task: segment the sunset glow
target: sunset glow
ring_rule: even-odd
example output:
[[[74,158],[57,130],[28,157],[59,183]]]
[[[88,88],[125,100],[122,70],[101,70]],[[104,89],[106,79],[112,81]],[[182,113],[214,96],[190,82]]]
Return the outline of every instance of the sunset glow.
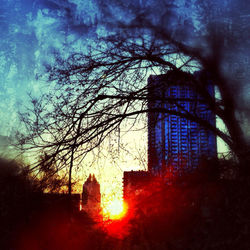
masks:
[[[127,205],[124,201],[119,199],[114,199],[116,200],[111,200],[103,209],[104,218],[105,216],[108,219],[115,220],[119,220],[123,218],[126,215],[127,211]]]

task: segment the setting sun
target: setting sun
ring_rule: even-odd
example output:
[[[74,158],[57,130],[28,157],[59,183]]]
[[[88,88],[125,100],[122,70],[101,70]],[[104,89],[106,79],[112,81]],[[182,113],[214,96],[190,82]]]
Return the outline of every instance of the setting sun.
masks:
[[[117,199],[110,201],[103,209],[104,217],[108,217],[106,218],[113,220],[118,220],[122,218],[126,215],[127,211],[127,204],[122,200]]]

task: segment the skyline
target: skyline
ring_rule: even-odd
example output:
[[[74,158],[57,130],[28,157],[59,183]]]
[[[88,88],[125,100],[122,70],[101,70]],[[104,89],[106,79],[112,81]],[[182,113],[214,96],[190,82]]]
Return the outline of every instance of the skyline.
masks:
[[[1,41],[1,73],[3,76],[0,88],[1,100],[0,105],[0,115],[1,121],[0,134],[3,136],[10,136],[18,123],[17,110],[29,105],[27,92],[31,92],[35,96],[40,96],[46,89],[44,84],[46,77],[43,77],[44,67],[44,63],[54,63],[53,53],[59,52],[63,52],[65,57],[72,51],[83,50],[87,44],[93,43],[95,39],[109,32],[99,20],[104,18],[100,10],[100,6],[94,1],[28,1],[12,1],[5,2],[1,10],[1,24],[2,34],[7,34]],[[93,161],[91,155],[82,165],[83,171],[78,175],[87,177],[91,171],[101,178],[100,182],[109,189],[109,179],[111,173],[119,179],[116,183],[119,187],[121,181],[122,171],[133,169],[145,169],[146,161],[144,166],[138,164],[139,160],[134,160],[138,150],[145,154],[145,148],[147,144],[147,130],[145,129],[140,132],[129,132],[126,139],[124,135],[124,147],[130,147],[131,156],[129,158],[126,152],[120,152],[120,159],[115,159],[111,156],[113,152],[107,148],[103,150],[102,155],[95,164],[93,170],[89,167]],[[218,152],[224,152],[225,148],[222,143],[218,141]],[[149,4],[153,1],[138,1],[138,4]],[[122,20],[124,17],[123,13],[116,13]],[[117,138],[114,138],[115,144],[119,145]],[[191,6],[189,12],[195,7]]]

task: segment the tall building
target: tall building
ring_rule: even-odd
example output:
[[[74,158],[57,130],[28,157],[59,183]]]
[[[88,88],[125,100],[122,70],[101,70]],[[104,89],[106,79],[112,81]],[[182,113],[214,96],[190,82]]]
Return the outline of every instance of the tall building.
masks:
[[[91,214],[98,212],[100,212],[99,211],[101,207],[101,200],[100,185],[96,179],[94,174],[92,175],[90,174],[88,178],[83,185],[82,198],[82,209]]]
[[[215,116],[197,90],[197,86],[187,81],[186,76],[169,71],[167,74],[161,75],[150,76],[148,80],[148,108],[154,112],[148,112],[148,171],[134,171],[124,172],[123,185],[124,183],[124,198],[128,199],[132,192],[135,196],[143,192],[143,185],[147,185],[153,180],[152,176],[164,174],[166,178],[173,176],[177,176],[191,172],[197,168],[202,157],[211,158],[217,157],[217,146],[216,135],[196,122],[187,118],[187,113],[209,122],[212,126],[216,126],[216,121]],[[202,84],[211,98],[215,97],[214,87],[208,77],[204,77],[204,82]],[[196,72],[194,75],[198,77],[206,73]]]
[[[214,126],[216,122],[215,117],[195,88],[195,85],[188,83],[184,76],[170,71],[166,74],[162,75],[150,76],[148,80],[148,108],[157,110],[154,112],[149,112],[148,117],[148,168],[150,173],[154,175],[166,171],[171,170],[172,174],[180,175],[184,172],[190,172],[198,166],[200,159],[204,156],[210,158],[217,156],[216,136],[211,132],[194,121],[189,120],[184,116],[188,113],[194,115],[207,121]],[[214,88],[211,83],[207,80],[205,84],[208,92],[213,99],[214,96]],[[181,113],[184,117],[179,116],[178,113]],[[201,72],[195,73],[198,76]],[[168,109],[168,113],[163,111]]]

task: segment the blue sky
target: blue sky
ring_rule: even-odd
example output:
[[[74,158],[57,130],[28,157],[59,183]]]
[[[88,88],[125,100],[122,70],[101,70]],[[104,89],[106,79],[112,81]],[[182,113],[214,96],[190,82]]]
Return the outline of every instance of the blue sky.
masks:
[[[118,8],[111,9],[107,2],[117,2],[115,0],[13,0],[3,1],[0,8],[0,30],[1,34],[0,47],[0,136],[11,136],[13,132],[18,126],[18,118],[17,111],[28,106],[28,93],[39,96],[44,90],[44,63],[53,63],[53,53],[59,51],[66,56],[72,51],[84,51],[85,46],[94,42],[96,38],[108,32],[106,28],[99,22],[106,18],[106,12],[111,11],[117,19],[123,21],[133,17],[131,12],[128,16],[129,10],[126,14]],[[178,0],[179,3],[186,2],[181,10],[177,5],[173,7],[180,12],[183,19],[192,17],[193,22],[189,27],[193,26],[197,29],[198,22],[194,21],[195,17],[194,4],[195,0]],[[163,9],[157,4],[161,1],[145,0],[128,0],[123,2],[127,9],[137,6],[152,6],[153,13],[160,14]],[[220,0],[213,0],[212,3],[220,3]],[[133,164],[131,159],[131,167],[138,166]],[[110,179],[107,173],[106,180]],[[107,21],[112,23],[112,19]]]
[[[47,79],[44,76],[44,64],[49,64],[53,63],[53,53],[57,51],[66,56],[72,51],[83,51],[87,44],[93,44],[96,38],[103,35],[108,32],[106,28],[100,22],[107,17],[108,11],[111,11],[116,19],[124,21],[134,17],[132,12],[128,11],[125,15],[118,7],[114,9],[112,3],[118,2],[114,0],[104,1],[100,0],[10,0],[3,2],[0,11],[0,31],[2,35],[0,42],[0,121],[0,135],[5,136],[11,136],[13,132],[19,125],[17,111],[29,105],[29,100],[28,93],[37,96],[44,91],[44,81]],[[189,27],[197,26],[198,22],[195,19],[195,11],[193,3],[196,0],[177,0],[173,5],[179,16],[190,21],[190,16],[194,23]],[[129,0],[124,3],[125,9],[134,8],[139,6],[143,8],[150,6],[152,13],[160,14],[163,10],[160,3],[165,1],[137,0]],[[184,7],[179,8],[177,2]],[[218,0],[212,1],[217,4]],[[154,16],[157,21],[157,14]],[[112,19],[107,21],[112,23]],[[127,13],[131,13],[129,17]]]
[[[34,95],[39,95],[42,89],[44,79],[43,77],[44,63],[53,63],[53,58],[52,53],[56,51],[62,52],[65,56],[72,50],[83,51],[85,45],[93,42],[96,37],[101,36],[108,31],[99,22],[106,17],[108,10],[112,12],[115,18],[119,20],[127,20],[133,16],[120,11],[119,7],[111,9],[109,4],[117,2],[113,0],[106,1],[100,0],[10,0],[2,2],[0,10],[0,30],[1,34],[0,47],[0,117],[1,121],[0,128],[0,135],[11,136],[13,127],[18,124],[17,110],[21,107],[27,106],[28,97],[27,93],[30,92]],[[124,3],[125,9],[129,8],[151,6],[159,11],[161,10],[157,1],[129,0]],[[190,3],[187,7],[191,11]],[[112,19],[107,21],[112,23]]]
[[[12,132],[12,128],[18,123],[17,110],[21,107],[27,106],[28,97],[27,93],[30,92],[34,95],[38,95],[42,91],[43,77],[44,63],[51,63],[53,58],[52,53],[57,50],[62,51],[67,54],[69,50],[80,49],[92,38],[104,31],[101,26],[96,27],[96,21],[98,17],[98,7],[91,1],[78,1],[74,0],[70,1],[42,0],[35,1],[27,0],[12,0],[3,2],[0,9],[0,30],[1,34],[0,47],[0,117],[1,121],[0,128],[0,135],[10,136]]]
[[[98,21],[103,20],[106,12],[110,10],[107,1],[97,0],[24,0],[9,0],[2,3],[0,10],[0,30],[1,34],[0,47],[0,121],[0,135],[7,136],[11,136],[12,132],[18,125],[18,120],[17,111],[21,108],[28,106],[28,97],[27,93],[32,93],[32,95],[38,95],[43,92],[44,72],[44,63],[53,63],[53,52],[58,51],[66,56],[73,50],[79,51],[83,51],[86,44],[93,43],[95,38],[101,36],[107,32],[106,28]],[[131,7],[148,5],[151,1],[139,1],[126,1],[126,5]],[[118,9],[112,9],[115,18],[122,20],[129,18]]]
[[[18,108],[23,107],[27,104],[28,97],[27,92],[30,92],[37,96],[42,90],[44,78],[43,77],[44,63],[53,63],[53,52],[59,51],[66,56],[71,50],[83,51],[86,44],[92,43],[96,37],[101,36],[107,32],[106,28],[100,22],[106,18],[108,11],[111,11],[114,17],[118,20],[126,21],[133,17],[133,13],[128,10],[140,6],[142,9],[149,6],[156,20],[165,9],[160,5],[165,1],[160,0],[156,1],[148,0],[132,0],[122,1],[122,5],[127,12],[122,11],[117,6],[115,9],[113,3],[120,2],[116,0],[14,0],[2,1],[0,9],[0,30],[1,34],[0,45],[0,76],[0,135],[11,135],[13,126],[18,124],[17,112]],[[199,30],[196,14],[196,10],[195,0],[175,0],[172,5],[177,14],[174,18],[178,19],[178,15],[185,20],[192,20],[192,24],[188,26]],[[223,10],[226,9],[223,3],[228,1],[213,0],[208,3],[216,9],[221,5]],[[242,0],[232,1],[232,11],[237,12],[237,7]],[[245,17],[249,13],[248,9],[241,8]],[[112,19],[107,20],[112,24]]]
[[[97,4],[90,0],[73,0],[69,1],[65,0],[10,0],[3,2],[0,11],[0,30],[1,34],[0,47],[0,122],[0,148],[1,146],[1,140],[6,142],[2,136],[11,136],[15,130],[19,128],[18,111],[24,109],[29,106],[29,92],[34,96],[39,96],[45,89],[44,64],[49,63],[53,63],[53,53],[57,51],[66,56],[73,50],[79,51],[83,51],[86,45],[94,42],[95,38],[101,36],[108,31],[101,24],[97,24],[97,20],[102,18]],[[122,173],[121,169],[111,165],[107,158],[107,164],[103,161],[96,163],[94,168],[89,169],[88,159],[84,165],[84,171],[80,173],[80,178],[86,178],[89,172],[95,173],[102,183],[107,183],[101,187],[107,189],[106,193],[113,193],[115,188],[110,186],[110,181],[115,182],[115,186],[119,185],[119,195],[121,195],[121,187]],[[133,169],[133,156],[127,156],[127,161],[132,162],[129,167]],[[120,167],[128,164],[125,161]],[[110,179],[110,173],[114,176]],[[91,163],[91,155],[89,160]]]

